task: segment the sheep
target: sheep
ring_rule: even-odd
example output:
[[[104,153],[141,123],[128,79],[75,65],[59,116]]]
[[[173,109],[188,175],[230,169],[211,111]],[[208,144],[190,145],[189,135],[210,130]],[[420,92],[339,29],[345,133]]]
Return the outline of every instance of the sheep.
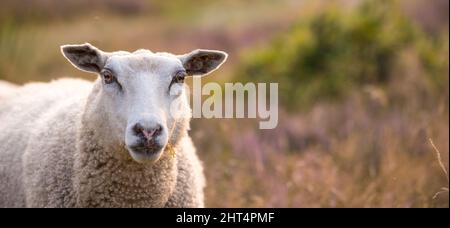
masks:
[[[17,89],[13,95],[0,102],[0,186],[0,207],[204,207],[204,194],[205,180],[202,164],[197,155],[191,139],[188,134],[191,111],[187,99],[184,82],[185,77],[206,75],[217,69],[227,58],[227,53],[220,51],[199,49],[183,55],[176,55],[168,53],[154,53],[148,50],[105,52],[88,43],[61,46],[62,53],[70,63],[80,70],[98,74],[95,82],[78,79],[61,79],[46,83],[31,83]]]

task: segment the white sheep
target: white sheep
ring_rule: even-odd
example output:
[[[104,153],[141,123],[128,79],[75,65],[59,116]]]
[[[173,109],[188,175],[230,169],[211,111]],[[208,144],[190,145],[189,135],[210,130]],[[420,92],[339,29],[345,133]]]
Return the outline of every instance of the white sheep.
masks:
[[[205,75],[218,68],[227,59],[227,54],[221,51],[199,50],[183,55],[174,55],[167,53],[153,53],[147,50],[139,50],[135,52],[104,52],[87,43],[80,45],[66,45],[61,48],[64,56],[76,67],[85,71],[97,73],[99,77],[94,83],[76,79],[62,79],[47,83],[32,83],[16,89],[14,95],[0,101],[0,207],[204,207],[203,191],[205,184],[203,169],[188,133],[191,109],[188,104],[183,80],[187,76]],[[170,108],[175,102],[178,109]]]

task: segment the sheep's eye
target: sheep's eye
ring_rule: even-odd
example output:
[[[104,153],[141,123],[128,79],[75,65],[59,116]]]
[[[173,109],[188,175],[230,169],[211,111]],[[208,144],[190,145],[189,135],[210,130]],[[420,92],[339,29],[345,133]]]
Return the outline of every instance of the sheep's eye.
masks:
[[[186,76],[186,72],[184,71],[178,71],[175,75],[173,79],[173,82],[176,83],[184,83],[184,80]]]
[[[115,78],[110,71],[103,71],[102,73],[103,79],[105,84],[110,84],[116,81]]]

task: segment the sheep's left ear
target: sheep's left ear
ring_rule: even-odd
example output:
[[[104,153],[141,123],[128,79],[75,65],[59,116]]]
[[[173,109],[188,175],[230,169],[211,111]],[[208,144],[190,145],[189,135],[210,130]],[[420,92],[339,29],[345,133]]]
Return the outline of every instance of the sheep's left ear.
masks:
[[[178,56],[182,63],[188,75],[192,76],[197,75],[204,75],[208,74],[212,72],[221,66],[226,60],[228,55],[224,52],[215,50],[208,50],[199,49],[183,55]]]
[[[100,73],[104,66],[107,60],[108,54],[100,50],[89,43],[84,43],[86,44],[66,45],[61,46],[61,50],[62,54],[66,57],[68,61],[74,65],[77,68],[84,71],[96,73]]]

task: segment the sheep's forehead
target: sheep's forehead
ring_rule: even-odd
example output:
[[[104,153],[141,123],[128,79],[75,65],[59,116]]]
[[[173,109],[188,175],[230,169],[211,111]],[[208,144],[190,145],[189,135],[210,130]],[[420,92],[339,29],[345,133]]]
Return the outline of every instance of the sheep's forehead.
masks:
[[[147,50],[139,50],[133,53],[122,53],[117,55],[113,55],[108,58],[105,68],[110,69],[124,77],[131,77],[135,74],[142,73],[148,73],[154,75],[165,75],[169,73],[177,70],[182,69],[182,64],[180,60],[174,55],[167,53],[153,53]]]

